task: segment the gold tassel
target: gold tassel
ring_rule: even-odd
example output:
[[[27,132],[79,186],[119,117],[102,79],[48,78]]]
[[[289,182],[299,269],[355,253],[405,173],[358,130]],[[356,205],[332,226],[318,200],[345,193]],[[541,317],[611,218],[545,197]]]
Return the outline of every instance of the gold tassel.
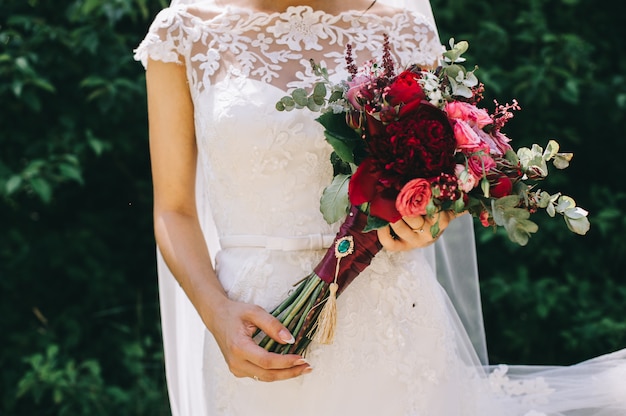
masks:
[[[339,239],[335,242],[335,255],[337,259],[334,280],[329,286],[329,295],[317,319],[316,330],[312,340],[322,344],[331,344],[334,339],[337,319],[336,302],[338,287],[337,281],[339,272],[341,259],[353,253],[354,249],[354,242],[352,236],[346,236]]]
[[[328,298],[327,298],[318,318],[317,323],[317,328],[313,338],[313,341],[323,344],[330,344],[333,342],[335,333],[337,316],[336,309],[336,293],[338,289],[338,284],[333,282],[329,286],[330,293]]]

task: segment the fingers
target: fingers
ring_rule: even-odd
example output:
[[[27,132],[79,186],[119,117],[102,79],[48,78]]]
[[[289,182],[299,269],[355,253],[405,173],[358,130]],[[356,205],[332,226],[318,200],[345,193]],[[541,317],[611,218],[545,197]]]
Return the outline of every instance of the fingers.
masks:
[[[258,362],[247,361],[242,363],[240,367],[231,370],[236,377],[248,377],[256,379],[260,381],[269,382],[284,380],[296,377],[312,372],[312,368],[306,360],[298,356],[283,356],[278,354],[270,353],[259,347],[265,354],[260,354],[255,358]],[[266,366],[272,366],[276,365],[275,356],[278,356],[288,364],[280,368],[267,368]]]
[[[427,246],[434,243],[447,227],[452,219],[456,217],[455,213],[451,211],[441,211],[432,216],[406,217],[397,222],[378,230],[378,236],[381,243],[385,249],[392,251],[402,251]],[[437,231],[438,227],[438,234],[433,237],[433,231]]]
[[[292,344],[296,341],[293,336],[285,326],[276,318],[259,307],[252,307],[246,315],[244,315],[244,319],[246,319],[256,327],[262,330],[264,333],[277,342],[281,344]]]
[[[281,344],[294,343],[293,337],[285,327],[274,317],[258,306],[235,302],[233,303],[234,315],[238,316],[239,329],[231,333],[228,340],[220,345],[225,358],[231,372],[237,377],[255,377],[263,381],[271,381],[282,380],[299,376],[312,371],[311,367],[301,356],[293,354],[286,355],[271,353],[259,346],[251,337],[257,327]]]

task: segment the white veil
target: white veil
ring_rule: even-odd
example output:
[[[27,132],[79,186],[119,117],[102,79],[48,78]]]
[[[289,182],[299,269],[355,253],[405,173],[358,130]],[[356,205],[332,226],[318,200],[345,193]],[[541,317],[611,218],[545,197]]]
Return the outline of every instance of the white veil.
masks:
[[[452,223],[433,247],[428,249],[429,261],[435,271],[440,284],[444,287],[473,345],[479,359],[484,366],[488,364],[486,343],[480,295],[473,225],[473,219],[468,215],[463,215]],[[381,4],[413,11],[422,14],[433,26],[436,31],[436,26],[429,0],[376,0]],[[215,226],[211,221],[211,215],[204,219],[203,227],[212,257],[219,251],[219,242]],[[171,6],[200,3],[219,5],[217,0],[171,0]],[[198,192],[203,193],[206,189],[201,182],[203,175],[198,175]],[[207,207],[198,207],[203,212],[211,212]],[[206,198],[199,197],[197,201],[202,201]]]

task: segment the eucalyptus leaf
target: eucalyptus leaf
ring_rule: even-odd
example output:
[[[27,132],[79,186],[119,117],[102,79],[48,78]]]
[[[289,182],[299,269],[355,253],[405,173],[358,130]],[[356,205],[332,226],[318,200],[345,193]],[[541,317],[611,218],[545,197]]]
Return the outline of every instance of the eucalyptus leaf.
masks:
[[[573,218],[568,217],[564,216],[565,221],[569,230],[577,234],[581,235],[585,235],[589,231],[590,227],[590,223],[587,217]]]
[[[558,152],[559,148],[559,144],[554,140],[550,140],[543,154],[543,158],[546,162],[547,161],[551,160]]]
[[[579,207],[573,207],[575,208],[570,208],[564,211],[563,214],[565,217],[576,220],[588,216],[588,212],[585,210]]]
[[[498,206],[497,203],[498,200],[492,200],[492,216],[496,225],[500,226],[504,226],[506,221],[504,214],[504,210],[502,206]]]
[[[478,79],[473,72],[467,72],[465,76],[465,81],[463,81],[463,84],[468,87],[473,87],[477,85],[478,85]]]
[[[308,98],[306,106],[310,111],[316,112],[320,111],[321,107],[321,105],[317,103],[315,99],[312,96]]]
[[[564,169],[568,167],[573,157],[573,153],[557,153],[554,158],[553,161],[554,166],[558,169]]]
[[[558,200],[557,206],[556,207],[556,211],[560,213],[562,213],[571,208],[575,208],[576,204],[572,197],[565,196],[561,196]]]
[[[511,208],[515,207],[519,204],[520,200],[519,196],[515,195],[507,195],[509,196],[502,197],[495,200],[494,201],[494,205],[496,208],[499,207],[511,207]]]
[[[539,193],[539,197],[538,206],[541,208],[546,208],[550,205],[551,195],[547,192],[543,191]]]
[[[340,174],[334,177],[331,183],[323,192],[320,203],[320,209],[327,223],[332,224],[344,218],[350,205],[348,197],[348,187],[350,175]]]
[[[325,84],[321,82],[319,82],[315,84],[313,92],[313,95],[319,97],[325,97],[327,93],[327,90]]]
[[[302,88],[296,88],[291,94],[291,95],[293,99],[296,104],[304,108],[307,104],[308,99],[306,90]]]

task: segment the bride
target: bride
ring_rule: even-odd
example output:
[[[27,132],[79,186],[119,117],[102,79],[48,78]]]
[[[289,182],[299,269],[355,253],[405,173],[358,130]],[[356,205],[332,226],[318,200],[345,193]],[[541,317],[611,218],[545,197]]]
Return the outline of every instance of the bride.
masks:
[[[335,80],[347,78],[343,54],[350,43],[357,63],[380,56],[384,34],[388,34],[397,65],[434,65],[441,49],[428,0],[307,0],[186,0],[162,10],[134,54],[146,67],[151,155],[154,187],[154,224],[157,243],[161,310],[169,394],[173,415],[212,415],[245,416],[337,415],[449,416],[466,415],[626,415],[626,351],[620,351],[569,367],[488,367],[479,297],[471,217],[445,214],[439,222],[446,233],[435,244],[430,234],[412,232],[429,221],[425,218],[406,218],[377,232],[384,249],[338,300],[337,337],[332,345],[311,345],[306,356],[269,354],[250,338],[258,327],[281,344],[294,342],[292,334],[266,311],[276,305],[296,282],[312,270],[324,253],[339,226],[326,224],[319,211],[319,194],[331,180],[330,150],[318,124],[308,112],[279,113],[273,106],[289,89],[311,85],[316,79],[308,64],[310,58],[326,66]]]

